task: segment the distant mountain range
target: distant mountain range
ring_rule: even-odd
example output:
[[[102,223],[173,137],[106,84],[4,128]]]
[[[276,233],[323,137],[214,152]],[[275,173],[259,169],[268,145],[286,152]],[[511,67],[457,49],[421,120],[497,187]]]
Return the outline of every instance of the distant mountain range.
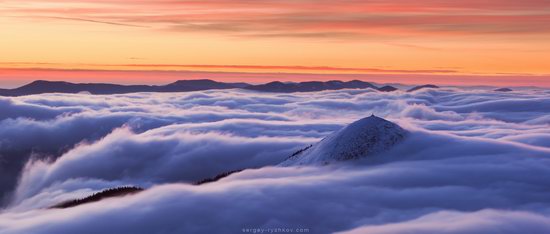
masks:
[[[295,83],[285,83],[277,81],[259,85],[251,85],[244,88],[246,89],[265,92],[279,92],[283,93],[302,92],[310,92],[330,90],[349,89],[365,89],[369,88],[373,89],[378,90],[378,88],[369,82],[365,82],[357,80],[345,82],[341,81],[329,81],[325,82],[315,81]]]
[[[141,92],[183,92],[216,89],[227,89],[247,87],[250,84],[240,83],[224,83],[211,80],[182,80],[162,86],[146,85],[125,85],[93,83],[78,83],[80,84],[60,81],[48,81],[38,80],[18,88],[0,90],[0,96],[18,96],[47,93],[84,93],[82,92],[93,94],[119,94]]]
[[[430,88],[435,89],[439,88],[438,86],[429,84],[427,85],[423,85],[414,87],[406,91],[408,92],[412,92],[423,89]]]
[[[498,88],[500,89],[496,89],[493,91],[500,92],[512,92],[513,90],[509,88]]]
[[[0,89],[0,96],[19,96],[48,93],[78,93],[101,94],[119,94],[141,92],[183,92],[207,90],[220,89],[229,89],[238,88],[263,92],[278,92],[282,93],[305,92],[310,92],[330,90],[351,89],[371,89],[383,92],[390,92],[399,90],[392,86],[388,86],[378,87],[368,82],[354,80],[345,82],[341,81],[331,81],[323,82],[317,81],[294,83],[285,83],[277,81],[259,85],[255,85],[244,83],[226,83],[205,79],[201,80],[181,80],[165,85],[158,86],[154,85],[124,85],[100,83],[73,83],[61,81],[50,81],[38,80],[15,89]],[[437,88],[437,86],[432,85],[416,86],[408,91],[413,91],[424,88]]]

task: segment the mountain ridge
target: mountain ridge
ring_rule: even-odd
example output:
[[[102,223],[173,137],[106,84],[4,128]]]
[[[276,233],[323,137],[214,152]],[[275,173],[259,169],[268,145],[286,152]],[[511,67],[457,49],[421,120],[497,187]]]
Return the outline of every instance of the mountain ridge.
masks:
[[[412,92],[417,91],[423,89],[437,89],[441,87],[432,84],[428,84],[426,85],[422,85],[413,87],[407,90],[407,92]]]
[[[316,164],[326,164],[331,162],[355,160],[387,151],[397,144],[403,141],[408,134],[408,132],[396,124],[374,115],[358,120],[333,133],[316,143],[299,150],[279,165],[284,166],[305,165]]]
[[[333,80],[324,82],[322,81],[310,81],[295,83],[285,83],[278,81],[255,85],[246,83],[228,83],[205,79],[198,79],[196,80],[180,80],[164,85],[127,85],[104,83],[73,83],[65,81],[55,81],[37,80],[17,88],[11,89],[0,89],[0,96],[20,96],[49,93],[88,93],[97,95],[120,94],[142,92],[184,92],[208,90],[231,89],[239,88],[241,89],[262,92],[289,93],[298,92],[311,92],[331,90],[350,89],[371,89],[383,92],[390,92],[399,90],[392,86],[388,86],[378,87],[369,82],[357,80],[345,81]]]
[[[144,189],[140,187],[134,186],[123,186],[119,187],[111,188],[100,191],[88,196],[81,198],[70,200],[65,201],[50,207],[50,209],[64,209],[74,207],[85,204],[89,203],[98,202],[105,199],[135,194],[144,191]]]
[[[120,94],[142,92],[184,92],[217,89],[228,89],[241,87],[242,83],[226,83],[205,79],[200,79],[196,80],[180,80],[164,85],[126,85],[103,83],[74,83],[63,81],[53,81],[37,80],[30,83],[14,89],[0,89],[0,96],[19,96],[48,93],[76,93],[87,92],[100,95],[107,94]]]

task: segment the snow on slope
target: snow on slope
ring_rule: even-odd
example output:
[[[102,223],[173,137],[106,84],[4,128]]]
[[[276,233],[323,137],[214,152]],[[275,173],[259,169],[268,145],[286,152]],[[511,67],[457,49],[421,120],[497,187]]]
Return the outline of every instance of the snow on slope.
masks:
[[[330,135],[319,142],[296,153],[279,165],[285,166],[315,164],[324,164],[333,161],[342,161],[355,159],[379,153],[388,150],[405,138],[407,131],[403,129],[398,125],[384,119],[372,115],[369,117],[361,119]]]

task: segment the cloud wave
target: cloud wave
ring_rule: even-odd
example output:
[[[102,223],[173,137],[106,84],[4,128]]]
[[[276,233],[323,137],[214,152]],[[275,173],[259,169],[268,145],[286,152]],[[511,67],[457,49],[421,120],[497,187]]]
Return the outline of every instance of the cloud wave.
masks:
[[[406,92],[383,93],[370,90],[345,90],[289,94],[259,93],[241,90],[226,90],[165,94],[142,93],[118,95],[48,94],[0,99],[4,113],[0,117],[0,166],[9,170],[0,170],[1,190],[6,199],[0,214],[0,233],[179,233],[183,232],[200,233],[240,232],[248,228],[308,228],[313,233],[345,232],[404,233],[408,230],[430,233],[482,233],[497,230],[512,233],[518,230],[547,231],[550,214],[547,182],[550,178],[549,113],[545,107],[550,101],[547,91],[526,89],[507,93],[500,93],[481,88],[469,89],[443,88]],[[363,160],[320,167],[281,167],[275,166],[297,150],[314,142],[349,123],[372,113],[390,119],[411,132],[405,141],[389,151]],[[123,185],[138,185],[147,188],[145,192],[62,210],[44,208],[66,200],[82,197],[103,189]],[[193,182],[225,172],[249,168],[213,183],[197,186]]]

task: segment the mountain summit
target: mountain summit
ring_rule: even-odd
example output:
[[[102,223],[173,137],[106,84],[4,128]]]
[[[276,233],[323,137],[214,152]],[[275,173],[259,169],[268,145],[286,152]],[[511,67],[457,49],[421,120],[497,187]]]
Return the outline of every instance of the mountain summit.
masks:
[[[379,117],[372,115],[369,117],[361,119],[332,134],[315,144],[299,151],[294,154],[280,165],[284,166],[314,164],[322,164],[334,161],[343,161],[357,159],[379,153],[388,150],[403,140],[408,132],[396,124]]]

